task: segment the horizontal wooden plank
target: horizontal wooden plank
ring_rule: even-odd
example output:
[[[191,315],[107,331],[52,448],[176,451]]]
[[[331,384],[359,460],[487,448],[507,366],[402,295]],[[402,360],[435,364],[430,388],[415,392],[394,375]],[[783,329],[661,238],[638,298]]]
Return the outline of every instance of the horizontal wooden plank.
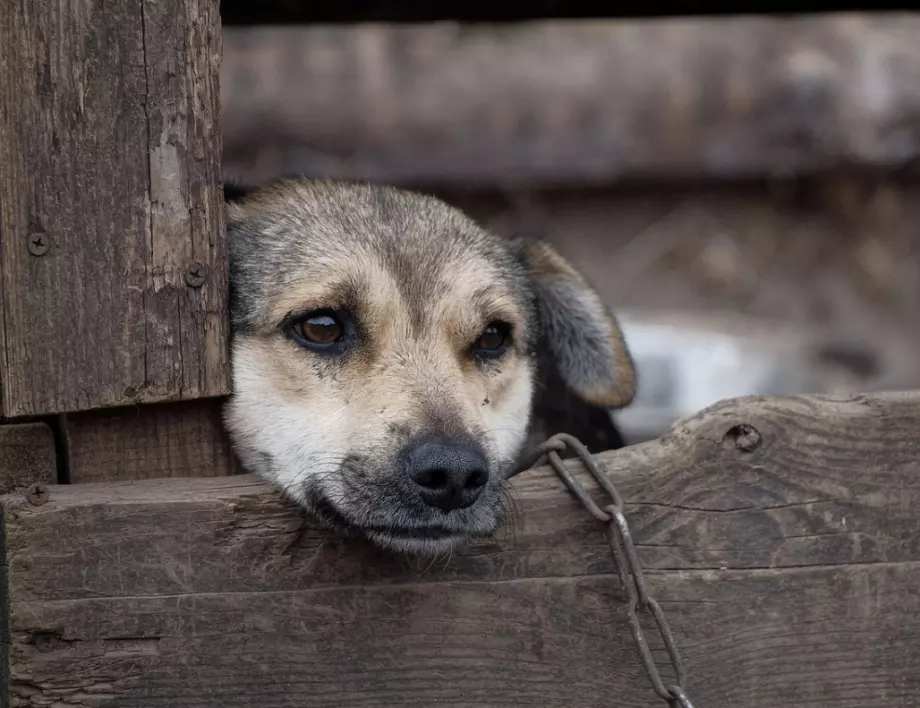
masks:
[[[113,6],[100,0],[62,4],[12,0],[0,15],[0,165],[0,254],[4,263],[0,288],[5,337],[0,365],[5,416],[31,416],[142,402],[186,399],[229,393],[226,255],[220,178],[219,91],[219,17],[216,3],[187,0],[132,0]]]
[[[57,483],[57,462],[54,437],[52,430],[47,424],[39,422],[0,425],[0,494],[28,488],[35,483],[46,485]]]
[[[632,646],[602,529],[570,496],[547,468],[526,472],[512,481],[517,513],[505,533],[476,543],[434,564],[391,557],[356,539],[341,539],[317,528],[277,493],[251,476],[71,485],[56,489],[43,507],[30,507],[18,496],[4,499],[3,520],[9,611],[8,664],[12,706],[116,704],[130,707],[349,705],[547,706],[600,705],[615,695],[624,706],[657,706]],[[689,669],[691,690],[699,705],[844,706],[879,708],[909,702],[920,688],[920,598],[914,590],[920,580],[920,435],[920,392],[843,398],[805,397],[728,400],[678,425],[660,440],[598,456],[629,502],[627,511],[651,587],[666,609]]]
[[[225,29],[221,84],[225,174],[259,179],[283,173],[346,177],[429,186],[600,183],[623,180],[721,178],[805,174],[843,166],[895,169],[912,164],[920,155],[920,134],[914,127],[919,109],[920,19],[911,14],[882,14],[615,21],[534,22],[508,26],[454,24],[258,27]]]
[[[193,401],[107,409],[67,415],[65,425],[67,440],[69,483],[78,483],[161,478],[216,476],[240,473],[221,421],[222,399],[201,399]]]
[[[511,706],[532,708],[617,705],[626,708],[657,708],[664,703],[651,691],[627,629],[622,594],[610,576],[493,583],[455,582],[231,595],[225,594],[83,600],[36,604],[13,612],[11,658],[11,706],[222,707],[313,708],[392,706],[457,708]],[[886,708],[912,705],[920,687],[920,596],[913,589],[920,580],[920,565],[913,563],[801,570],[658,573],[649,577],[649,589],[663,604],[686,664],[689,693],[698,706],[756,705],[771,708]],[[650,632],[650,644],[668,679],[662,642]]]
[[[920,519],[912,505],[920,496],[920,438],[915,432],[920,394],[891,395],[860,399],[804,398],[739,400],[717,406],[676,428],[662,439],[599,456],[631,504],[630,513],[647,567],[662,569],[770,568],[849,563],[920,561]],[[67,485],[55,490],[49,503],[21,515],[14,506],[7,518],[8,569],[19,600],[28,601],[153,594],[281,591],[328,585],[412,581],[420,567],[381,556],[361,541],[328,536],[252,474],[210,479],[176,479],[121,483]],[[605,573],[612,570],[602,529],[563,491],[564,487],[547,469],[515,477],[511,487],[518,506],[513,522],[502,533],[455,554],[448,567],[427,570],[428,579],[498,580]],[[752,452],[736,449],[731,439],[740,425],[754,426],[761,442]],[[80,535],[61,535],[61,528],[82,528]]]

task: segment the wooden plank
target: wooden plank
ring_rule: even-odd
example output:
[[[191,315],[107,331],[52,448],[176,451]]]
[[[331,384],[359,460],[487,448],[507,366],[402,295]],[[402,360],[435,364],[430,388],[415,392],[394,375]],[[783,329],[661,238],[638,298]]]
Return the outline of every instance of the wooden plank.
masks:
[[[363,705],[531,706],[618,705],[647,708],[661,704],[648,687],[629,635],[602,530],[545,468],[520,475],[513,483],[518,509],[513,529],[433,564],[390,557],[357,540],[339,539],[318,529],[268,487],[250,476],[65,486],[37,509],[15,497],[5,499],[3,520],[10,616],[7,648],[11,705],[228,706]],[[909,705],[920,688],[920,594],[920,518],[915,512],[920,494],[920,392],[846,398],[741,399],[720,404],[677,426],[661,440],[598,456],[629,502],[627,511],[651,587],[665,608],[688,668],[690,689],[698,705],[847,706],[870,708]]]
[[[609,575],[500,583],[423,583],[397,587],[353,587],[231,596],[226,594],[106,599],[39,604],[30,616],[20,613],[13,619],[11,706],[249,706],[338,708],[342,706],[557,707],[617,705],[626,708],[657,708],[664,704],[649,688],[627,629],[622,595]],[[695,706],[741,705],[876,708],[913,705],[920,682],[915,668],[920,660],[920,601],[914,589],[920,576],[917,563],[829,569],[668,573],[650,577],[650,589],[662,602],[681,644]],[[654,654],[663,658],[662,643],[651,639]]]
[[[920,134],[910,126],[919,108],[920,18],[906,14],[881,14],[610,21],[535,22],[508,26],[458,24],[325,26],[235,27],[225,29],[221,86],[225,174],[260,179],[282,173],[348,177],[425,186],[490,186],[603,183],[613,181],[786,176],[854,166],[892,170],[915,162],[920,154]]]
[[[57,467],[54,437],[51,429],[44,422],[0,425],[0,494],[25,489],[36,483],[47,485],[57,483]]]
[[[0,15],[0,162],[4,167],[0,188],[0,253],[4,264],[0,286],[5,337],[0,365],[5,415],[25,416],[228,393],[226,301],[227,273],[219,167],[219,17],[216,3],[191,0],[133,0],[113,6],[101,0],[73,3],[34,3],[29,0],[11,0]],[[206,279],[190,285],[186,273],[198,267]]]
[[[76,483],[163,478],[213,476],[236,474],[240,471],[221,423],[221,407],[224,399],[202,399],[193,401],[108,409],[67,415],[65,426],[67,441],[69,482]]]

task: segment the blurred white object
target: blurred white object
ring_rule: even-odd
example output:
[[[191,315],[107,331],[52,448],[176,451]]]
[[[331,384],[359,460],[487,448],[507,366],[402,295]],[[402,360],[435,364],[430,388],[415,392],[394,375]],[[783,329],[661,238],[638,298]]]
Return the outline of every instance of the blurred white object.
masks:
[[[759,322],[746,318],[725,318],[689,315],[685,313],[621,314],[618,318],[635,361],[638,373],[638,391],[635,401],[628,407],[611,415],[629,444],[656,437],[675,422],[721,400],[748,395],[786,395],[802,393],[843,393],[905,387],[912,373],[892,345],[883,352],[862,343],[832,343],[813,332],[806,333],[774,322]]]

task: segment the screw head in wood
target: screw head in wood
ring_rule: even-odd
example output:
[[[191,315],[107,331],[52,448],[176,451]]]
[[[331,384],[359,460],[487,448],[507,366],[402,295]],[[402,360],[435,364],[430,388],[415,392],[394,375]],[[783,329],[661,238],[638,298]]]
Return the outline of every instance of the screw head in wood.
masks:
[[[36,482],[29,487],[26,493],[26,498],[29,503],[35,506],[40,506],[46,503],[50,497],[50,492],[48,488],[44,483]]]
[[[207,269],[203,264],[195,262],[188,266],[185,273],[185,278],[187,285],[194,288],[201,287],[204,283],[207,277]]]
[[[46,254],[50,248],[50,238],[47,234],[41,233],[34,233],[29,235],[28,240],[28,251],[34,256],[41,256]]]

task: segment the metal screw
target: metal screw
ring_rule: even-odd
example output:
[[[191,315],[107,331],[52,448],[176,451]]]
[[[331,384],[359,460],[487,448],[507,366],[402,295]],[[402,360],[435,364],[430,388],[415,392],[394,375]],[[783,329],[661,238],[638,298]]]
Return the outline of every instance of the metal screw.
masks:
[[[194,288],[201,287],[205,282],[207,275],[207,270],[205,265],[196,262],[188,266],[185,273],[185,278],[186,282],[189,286]]]
[[[50,248],[50,239],[47,234],[39,233],[34,233],[29,235],[28,240],[28,249],[31,254],[35,256],[41,256],[47,253]]]
[[[34,506],[40,506],[46,503],[50,497],[50,492],[45,484],[40,482],[36,482],[29,487],[26,493],[26,498],[28,502]]]

